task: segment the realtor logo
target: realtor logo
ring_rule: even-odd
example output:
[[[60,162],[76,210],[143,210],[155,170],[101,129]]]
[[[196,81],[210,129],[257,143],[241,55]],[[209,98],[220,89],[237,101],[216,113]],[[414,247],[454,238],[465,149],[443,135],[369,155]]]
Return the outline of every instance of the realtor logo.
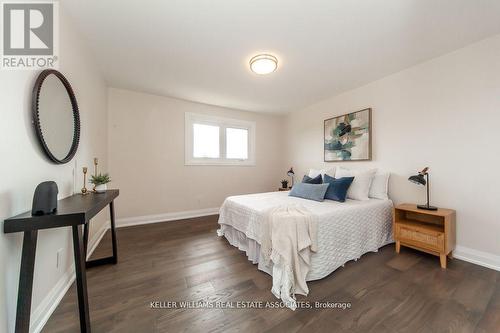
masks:
[[[1,69],[33,69],[54,68],[57,66],[58,36],[58,3],[54,2],[1,2],[2,12],[2,50]]]

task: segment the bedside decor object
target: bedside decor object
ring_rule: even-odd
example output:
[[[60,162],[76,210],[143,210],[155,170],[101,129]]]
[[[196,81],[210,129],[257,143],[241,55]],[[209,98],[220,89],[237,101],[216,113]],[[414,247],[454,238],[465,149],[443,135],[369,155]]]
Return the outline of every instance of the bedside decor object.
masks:
[[[291,187],[293,187],[294,183],[294,176],[295,174],[292,166],[289,171],[288,169],[287,175],[291,178]]]
[[[57,184],[53,181],[47,181],[41,183],[36,187],[33,198],[32,210],[31,214],[34,216],[37,216],[53,214],[57,211],[57,201],[58,189]]]
[[[453,210],[440,208],[433,211],[419,209],[415,204],[400,204],[395,207],[393,213],[393,232],[396,243],[396,252],[399,253],[401,245],[409,247],[435,255],[440,257],[440,263],[442,268],[446,268],[447,260],[447,255],[451,260],[456,241],[455,229],[456,227],[456,212]]]
[[[94,176],[97,176],[98,175],[97,171],[98,173],[98,159],[96,156],[94,159]],[[93,190],[93,192],[96,192],[96,185],[94,185]]]
[[[48,159],[57,164],[64,164],[70,161],[76,153],[79,144],[80,134],[80,119],[78,106],[76,98],[72,88],[69,82],[62,73],[53,69],[48,69],[42,71],[37,78],[33,87],[32,100],[32,121],[37,139],[43,151]]]
[[[83,183],[83,188],[81,190],[82,195],[84,195],[88,194],[88,191],[86,187],[86,181],[87,167],[83,167],[83,176],[84,174]]]
[[[285,179],[281,181],[282,189],[288,189],[288,180]]]
[[[324,120],[324,162],[341,161],[364,161],[371,160],[372,156],[371,151],[371,108],[367,108],[359,111]]]
[[[420,209],[430,210],[434,210],[432,211],[438,210],[438,208],[430,205],[430,197],[429,193],[430,189],[429,176],[429,172],[428,174],[429,167],[426,167],[416,175],[409,177],[408,180],[413,183],[419,185],[426,186],[427,202],[425,205],[418,205],[416,206]]]
[[[107,174],[103,174],[93,175],[90,180],[90,183],[94,184],[95,191],[98,193],[105,193],[107,189],[107,183],[111,182],[111,180],[108,174],[106,173]]]

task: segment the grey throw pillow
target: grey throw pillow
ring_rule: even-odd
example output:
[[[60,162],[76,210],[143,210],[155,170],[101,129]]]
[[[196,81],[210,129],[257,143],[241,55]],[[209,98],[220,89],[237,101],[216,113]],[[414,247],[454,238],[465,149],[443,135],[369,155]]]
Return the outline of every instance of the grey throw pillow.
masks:
[[[302,183],[298,183],[293,186],[291,191],[289,192],[289,196],[297,197],[317,201],[324,201],[325,194],[328,188],[329,184],[314,184]]]

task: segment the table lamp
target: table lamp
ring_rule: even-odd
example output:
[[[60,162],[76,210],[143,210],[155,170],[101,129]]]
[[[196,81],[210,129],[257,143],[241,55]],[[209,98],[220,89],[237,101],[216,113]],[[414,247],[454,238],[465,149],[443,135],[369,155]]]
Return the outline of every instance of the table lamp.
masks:
[[[427,199],[427,203],[424,205],[417,205],[417,208],[422,209],[428,210],[432,210],[433,211],[438,209],[437,207],[433,206],[430,205],[429,192],[430,185],[429,178],[428,167],[426,167],[416,175],[409,177],[408,180],[413,183],[419,185],[426,186]]]
[[[294,176],[295,174],[293,170],[293,167],[291,167],[289,171],[287,173],[288,176],[291,177],[291,187],[293,187],[294,183]]]

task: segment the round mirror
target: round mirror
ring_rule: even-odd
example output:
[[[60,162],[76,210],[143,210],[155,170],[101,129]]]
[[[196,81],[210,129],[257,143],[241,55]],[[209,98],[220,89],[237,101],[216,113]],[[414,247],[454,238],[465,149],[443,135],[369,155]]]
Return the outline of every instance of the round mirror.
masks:
[[[56,163],[61,164],[69,162],[75,154],[79,143],[80,126],[79,113],[76,99],[71,86],[63,74],[55,70],[49,69],[41,72],[36,81],[33,92],[33,103],[32,107],[34,127],[39,141],[45,153],[49,159]]]

